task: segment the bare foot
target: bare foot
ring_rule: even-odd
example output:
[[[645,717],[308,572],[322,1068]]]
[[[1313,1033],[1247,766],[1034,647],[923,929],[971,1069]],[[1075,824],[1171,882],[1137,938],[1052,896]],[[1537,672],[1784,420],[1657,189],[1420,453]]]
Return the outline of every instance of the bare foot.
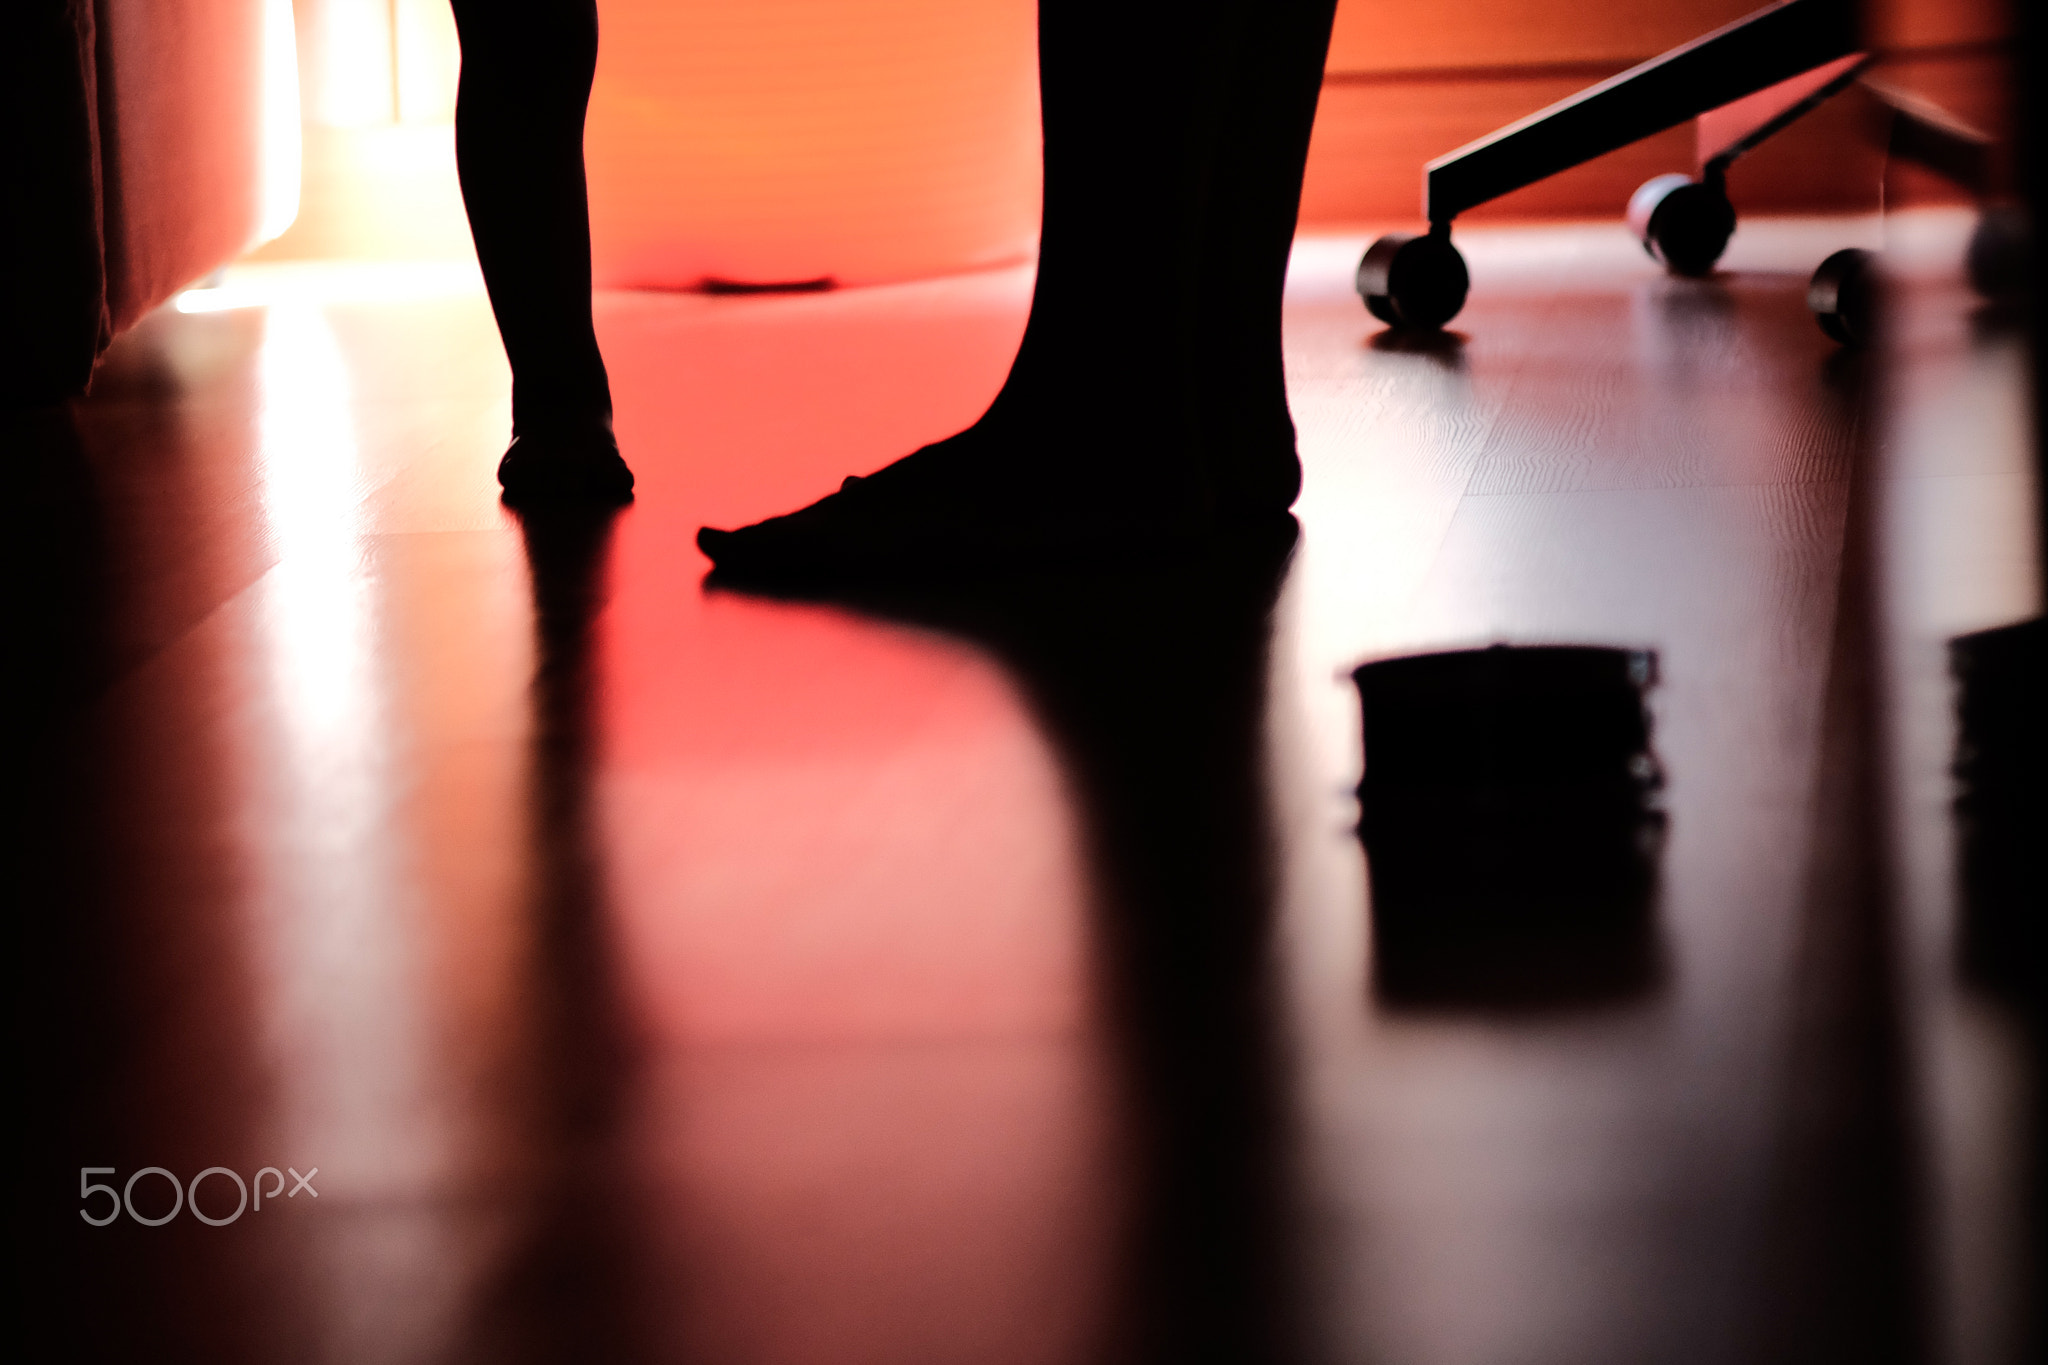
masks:
[[[848,477],[838,491],[797,511],[734,530],[702,528],[696,542],[724,577],[781,581],[901,579],[1108,563],[1150,557],[1196,544],[1227,526],[1284,513],[1299,489],[1299,469],[1290,438],[1220,460],[1202,453],[1199,442],[1081,420],[1027,428],[985,421],[954,437],[923,448],[871,475]]]
[[[503,489],[503,502],[518,507],[573,503],[601,505],[630,502],[635,478],[620,454],[609,427],[591,426],[568,431],[533,432],[516,436],[498,466],[497,477]]]

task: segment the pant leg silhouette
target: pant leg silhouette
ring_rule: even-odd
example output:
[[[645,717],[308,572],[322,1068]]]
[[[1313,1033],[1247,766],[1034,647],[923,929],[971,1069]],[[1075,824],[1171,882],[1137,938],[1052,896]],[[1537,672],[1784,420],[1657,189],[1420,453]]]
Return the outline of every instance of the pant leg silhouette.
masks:
[[[732,580],[925,574],[991,560],[1116,556],[1184,541],[1226,523],[1278,514],[1293,502],[1301,479],[1280,359],[1280,298],[1335,0],[1039,0],[1039,48],[1045,171],[1040,267],[1027,328],[1009,376],[985,415],[966,431],[913,454],[794,514],[733,531],[705,528],[697,543]]]
[[[479,261],[513,374],[513,431],[522,437],[609,425],[612,408],[608,380],[592,327],[590,242],[582,140],[598,42],[596,0],[451,0],[463,53],[456,114],[456,145],[461,186]]]
[[[1291,502],[1300,480],[1280,366],[1279,298],[1335,0],[1041,0],[1039,26],[1046,177],[1041,269],[1025,337],[1008,382],[953,457],[924,460],[922,468],[964,465],[987,474],[893,481],[912,498],[977,498],[976,484],[999,491],[990,504],[1013,504],[1019,486],[1049,489],[1052,500],[1174,501],[1194,509],[1277,511]],[[477,250],[514,376],[514,431],[522,437],[609,424],[610,393],[591,322],[589,234],[581,139],[598,42],[595,0],[452,0],[464,54],[457,113],[458,165]]]

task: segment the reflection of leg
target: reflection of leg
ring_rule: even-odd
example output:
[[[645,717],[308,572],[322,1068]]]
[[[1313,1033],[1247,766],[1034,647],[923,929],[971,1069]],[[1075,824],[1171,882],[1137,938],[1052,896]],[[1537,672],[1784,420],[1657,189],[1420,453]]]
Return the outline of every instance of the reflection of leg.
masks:
[[[628,1173],[635,1169],[621,1130],[638,1083],[636,1057],[609,930],[612,916],[591,793],[598,745],[596,621],[605,593],[614,512],[611,508],[567,507],[522,511],[520,521],[531,578],[535,640],[529,768],[526,912],[531,966],[520,991],[516,1116],[498,1135],[524,1173],[512,1209],[520,1216],[494,1274],[479,1290],[465,1359],[626,1361],[646,1358],[651,1353],[649,1320],[640,1310],[640,1269],[646,1254],[644,1219]]]
[[[463,57],[456,121],[459,175],[479,259],[514,377],[513,407],[515,444],[499,474],[510,496],[519,497],[569,494],[624,495],[633,483],[611,440],[611,394],[592,326],[590,246],[582,150],[583,121],[596,60],[597,18],[593,0],[453,0]]]
[[[1095,889],[1102,987],[1120,1045],[1135,1167],[1128,1178],[1137,1203],[1121,1322],[1131,1360],[1254,1362],[1297,1358],[1286,1296],[1297,1266],[1286,1226],[1288,1077],[1275,1004],[1271,946],[1275,882],[1263,747],[1271,608],[1292,541],[1290,522],[1272,534],[1122,581],[1107,577],[1051,596],[1039,628],[1003,652],[1056,748],[1085,819]]]
[[[1222,0],[1180,5],[1134,0],[1112,6],[1043,0],[1039,21],[1045,141],[1045,211],[1039,278],[1028,325],[1010,376],[986,415],[965,433],[927,448],[799,513],[736,533],[705,531],[699,542],[727,571],[834,575],[878,569],[913,572],[978,559],[1145,548],[1203,533],[1220,520],[1271,515],[1291,503],[1299,481],[1280,370],[1279,295],[1333,7],[1330,0]]]
[[[1164,564],[1121,573],[1054,575],[984,582],[963,590],[944,582],[832,593],[833,600],[890,621],[942,631],[974,643],[1001,663],[1055,750],[1081,822],[1090,871],[1095,981],[1120,1064],[1116,1114],[1127,1121],[1129,1169],[1118,1185],[1133,1201],[1110,1357],[1132,1361],[1293,1360],[1289,1286],[1299,1282],[1287,1222],[1289,1082],[1275,1001],[1271,943],[1275,882],[1263,743],[1272,609],[1297,533],[1284,515]]]

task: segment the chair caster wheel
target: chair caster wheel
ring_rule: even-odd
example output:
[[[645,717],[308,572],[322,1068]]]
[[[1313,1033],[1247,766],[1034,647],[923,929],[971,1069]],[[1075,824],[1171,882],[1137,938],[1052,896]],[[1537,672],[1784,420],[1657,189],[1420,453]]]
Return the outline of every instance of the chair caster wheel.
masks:
[[[1445,236],[1395,233],[1380,237],[1365,254],[1358,265],[1354,284],[1370,314],[1394,327],[1422,331],[1436,331],[1461,311],[1469,290],[1469,274],[1461,254]]]
[[[1736,225],[1736,213],[1725,193],[1717,184],[1697,182],[1681,174],[1666,174],[1647,181],[1631,196],[1626,215],[1628,225],[1648,253],[1674,274],[1698,277],[1710,273],[1726,247]]]
[[[1860,346],[1872,339],[1876,328],[1879,280],[1872,252],[1848,247],[1827,257],[1814,272],[1807,294],[1807,303],[1824,333],[1845,346]]]

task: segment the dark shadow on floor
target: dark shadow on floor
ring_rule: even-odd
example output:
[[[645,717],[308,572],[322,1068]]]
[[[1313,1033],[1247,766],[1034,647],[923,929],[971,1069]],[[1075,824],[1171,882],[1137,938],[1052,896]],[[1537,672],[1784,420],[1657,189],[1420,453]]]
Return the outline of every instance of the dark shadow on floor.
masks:
[[[1291,518],[1231,543],[1146,568],[977,584],[967,588],[863,593],[831,599],[862,614],[952,634],[988,650],[1014,678],[1056,749],[1078,800],[1094,883],[1099,996],[1108,1002],[1123,1067],[1123,1111],[1133,1117],[1131,1188],[1138,1211],[1107,1359],[1170,1362],[1297,1359],[1285,1203],[1289,1185],[1285,1063],[1278,1045],[1271,946],[1274,876],[1263,739],[1271,610],[1298,532]]]
[[[1813,798],[1814,839],[1804,895],[1785,1081],[1771,1102],[1777,1114],[1755,1359],[1773,1361],[1911,1362],[1931,1359],[1931,1260],[1922,1219],[1924,1167],[1917,1144],[1900,985],[1899,898],[1890,860],[1891,783],[1877,627],[1880,541],[1870,445],[1884,362],[1879,354],[1845,349],[1822,362],[1822,390],[1838,424],[1858,432],[1820,728],[1819,764]]]
[[[606,596],[615,510],[572,508],[522,512],[520,521],[533,594],[535,647],[527,801],[527,872],[531,943],[521,1056],[513,1103],[530,1173],[516,1188],[511,1251],[472,1303],[465,1358],[494,1362],[624,1361],[648,1358],[655,1333],[643,1311],[645,1237],[622,1126],[638,1065],[633,1030],[616,974],[606,874],[591,806],[597,752],[595,625]]]
[[[2018,1026],[2033,1100],[2027,1123],[2033,1136],[2031,1169],[2025,1174],[2027,1240],[2019,1250],[2022,1316],[2016,1325],[2018,1359],[2039,1359],[2048,1349],[2048,1178],[2042,1171],[2041,1135],[2048,1130],[2048,1098],[2040,1081],[2048,1066],[2048,721],[2048,619],[2038,618],[1956,639],[1950,643],[1951,668],[1957,682],[1957,798],[1959,899],[1958,966],[1965,985],[2000,1009]]]
[[[1443,330],[1422,332],[1390,327],[1370,335],[1366,343],[1368,348],[1378,353],[1420,356],[1436,363],[1444,369],[1453,372],[1463,372],[1467,367],[1465,348],[1468,340],[1464,333]]]
[[[1962,900],[1961,966],[1967,981],[2038,1015],[2048,995],[2048,718],[2048,622],[2040,618],[1959,638],[1950,645],[1951,666],[1958,684],[1957,816],[1960,824]]]
[[[16,713],[9,762],[19,862],[10,875],[16,935],[8,995],[23,1124],[11,1216],[22,1318],[14,1333],[65,1360],[262,1361],[309,1347],[288,1225],[248,1218],[214,1229],[187,1215],[153,1228],[134,1221],[176,1209],[163,1168],[183,1183],[213,1164],[249,1173],[262,1164],[258,1122],[271,1079],[255,1046],[249,964],[224,907],[223,882],[239,873],[202,844],[225,799],[219,738],[200,726],[178,731],[165,752],[136,753],[131,732],[164,730],[159,713],[112,694],[112,684],[143,657],[129,628],[139,580],[121,553],[134,505],[118,504],[70,406],[7,415],[3,442],[16,478],[17,607],[8,618]],[[133,1176],[132,1213],[109,1218],[111,1195],[80,1199],[86,1178],[126,1191]],[[204,793],[165,822],[155,798],[178,786]],[[167,668],[168,689],[195,687],[195,664]],[[143,511],[175,524],[189,509],[169,499]],[[208,1197],[232,1199],[229,1181],[215,1176]],[[81,1177],[87,1165],[113,1172]]]

